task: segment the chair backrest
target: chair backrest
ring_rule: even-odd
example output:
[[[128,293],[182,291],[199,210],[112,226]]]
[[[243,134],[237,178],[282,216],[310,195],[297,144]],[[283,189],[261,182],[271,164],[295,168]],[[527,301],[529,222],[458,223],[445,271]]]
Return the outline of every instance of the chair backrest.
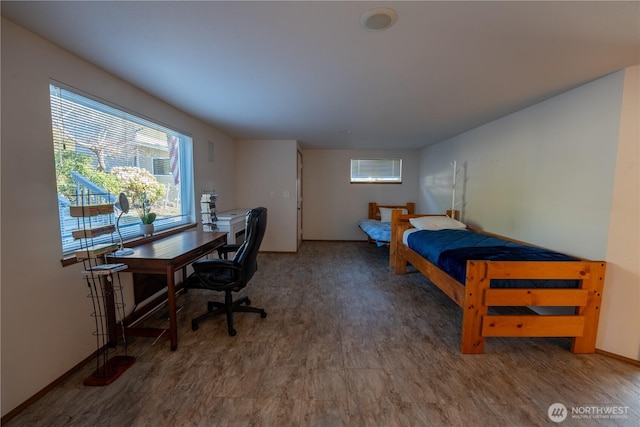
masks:
[[[232,261],[242,266],[244,277],[244,285],[249,281],[257,269],[257,255],[266,230],[267,220],[267,209],[263,207],[258,207],[248,211],[246,215],[245,240],[236,253]]]

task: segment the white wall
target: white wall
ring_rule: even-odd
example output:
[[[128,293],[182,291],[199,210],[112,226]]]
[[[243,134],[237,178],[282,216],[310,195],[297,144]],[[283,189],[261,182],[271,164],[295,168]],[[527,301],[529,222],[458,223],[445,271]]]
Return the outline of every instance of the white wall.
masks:
[[[94,66],[26,31],[3,18],[1,39],[2,133],[1,182],[2,231],[1,240],[2,265],[1,270],[1,310],[2,415],[13,409],[95,351],[94,327],[86,286],[80,278],[80,265],[63,268],[57,206],[48,86],[50,77],[193,135],[196,192],[213,186],[226,197],[220,200],[219,209],[234,209],[234,144],[230,138]],[[208,162],[208,141],[213,141],[217,147],[215,164]]]
[[[297,252],[297,207],[296,203],[297,153],[297,141],[285,140],[242,140],[236,142],[236,192],[237,208],[250,208],[263,206],[268,209],[267,229],[260,251],[285,252]]]
[[[417,184],[419,165],[419,150],[318,150],[308,149],[303,151],[303,240],[366,240],[366,236],[358,227],[358,220],[368,216],[368,202],[376,202],[382,204],[404,204],[408,202],[417,202]],[[350,184],[350,159],[355,158],[399,158],[403,158],[403,184]]]
[[[625,116],[628,129],[616,169],[616,157],[619,144],[623,93],[637,103],[639,91],[624,83],[625,71],[620,71],[425,149],[421,152],[420,189],[420,211],[439,212],[450,205],[452,172],[448,162],[457,161],[463,178],[458,191],[463,198],[462,214],[465,222],[493,232],[590,259],[612,261],[608,266],[604,294],[603,311],[597,345],[601,349],[635,359],[639,357],[638,313],[640,309],[637,247],[638,229],[637,112],[630,109]],[[632,268],[629,261],[623,267],[608,258],[611,251],[636,257]],[[624,272],[626,285],[612,284],[612,278]],[[620,232],[620,236],[610,235],[610,227]],[[622,230],[636,231],[632,238]],[[622,222],[614,224],[612,214]],[[626,304],[614,305],[614,301],[626,301]],[[615,177],[618,191],[613,193]],[[612,205],[612,193],[617,194]]]
[[[607,269],[598,344],[602,349],[631,358],[640,360],[640,165],[640,65],[625,71],[624,89],[621,112],[616,167],[612,200],[608,242],[606,255]]]
[[[618,133],[623,73],[616,73],[422,150],[420,207],[429,212],[437,212],[450,205],[451,162],[456,160],[463,176],[458,192],[464,200],[462,211],[464,221],[489,231],[593,259],[605,258]]]

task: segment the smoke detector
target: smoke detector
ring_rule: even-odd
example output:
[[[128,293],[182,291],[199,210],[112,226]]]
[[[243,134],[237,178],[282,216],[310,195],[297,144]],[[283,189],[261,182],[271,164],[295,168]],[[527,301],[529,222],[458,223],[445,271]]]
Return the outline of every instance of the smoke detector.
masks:
[[[387,29],[394,25],[397,20],[397,15],[396,11],[390,8],[375,8],[366,12],[360,19],[360,24],[362,28],[368,31],[382,31]]]

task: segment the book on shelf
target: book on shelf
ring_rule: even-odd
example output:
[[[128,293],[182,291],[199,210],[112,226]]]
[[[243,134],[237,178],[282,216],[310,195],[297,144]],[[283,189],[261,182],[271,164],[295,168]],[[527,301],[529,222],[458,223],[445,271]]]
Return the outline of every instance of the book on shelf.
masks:
[[[110,214],[114,212],[114,208],[113,204],[95,204],[91,205],[84,205],[70,206],[70,217],[86,217],[99,215],[104,214]]]
[[[118,249],[119,245],[116,243],[103,243],[81,249],[75,251],[75,256],[79,259],[96,258],[104,254],[112,252]]]
[[[77,239],[86,238],[91,238],[96,237],[101,235],[115,232],[115,225],[111,224],[109,225],[105,225],[93,227],[85,229],[80,229],[72,231],[72,236]]]
[[[103,264],[94,266],[82,271],[83,276],[95,276],[108,275],[112,273],[124,270],[128,268],[127,264],[121,263],[117,263],[113,264]]]

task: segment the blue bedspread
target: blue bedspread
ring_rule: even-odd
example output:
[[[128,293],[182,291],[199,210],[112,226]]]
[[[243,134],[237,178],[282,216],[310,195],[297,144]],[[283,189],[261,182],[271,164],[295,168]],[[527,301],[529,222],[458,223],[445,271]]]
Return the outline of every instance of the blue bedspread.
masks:
[[[358,225],[372,240],[376,242],[379,247],[390,242],[391,232],[391,226],[390,222],[382,222],[377,220],[369,219],[361,219]]]
[[[423,230],[412,233],[407,240],[408,246],[464,285],[466,274],[466,264],[468,260],[523,261],[575,261],[575,258],[553,251],[520,244],[474,232],[466,230],[444,230],[432,231]],[[502,279],[491,281],[491,287],[508,288],[528,288],[532,287],[545,288],[573,288],[578,287],[578,280],[554,280]]]

